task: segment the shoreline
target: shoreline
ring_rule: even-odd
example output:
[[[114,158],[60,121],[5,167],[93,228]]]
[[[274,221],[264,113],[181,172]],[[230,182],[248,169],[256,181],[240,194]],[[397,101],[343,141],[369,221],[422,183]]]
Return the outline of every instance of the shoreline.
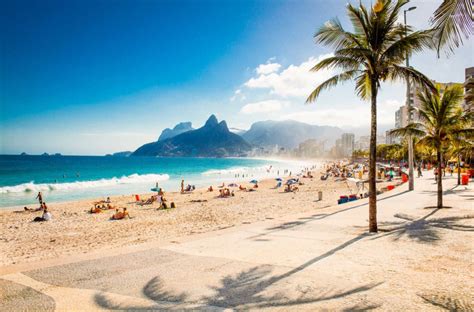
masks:
[[[258,179],[277,178],[277,170],[289,169],[295,172],[300,170],[305,166],[320,165],[322,160],[311,159],[303,160],[294,159],[260,158],[237,158],[267,162],[260,164],[230,164],[223,168],[204,168],[199,172],[193,172],[181,175],[174,172],[159,172],[153,171],[127,174],[123,175],[118,174],[111,177],[55,182],[37,182],[33,181],[12,185],[7,185],[0,187],[7,190],[0,194],[0,199],[3,198],[7,204],[0,206],[0,210],[8,210],[21,208],[36,205],[37,201],[33,199],[38,191],[42,191],[45,203],[68,203],[72,201],[96,199],[102,197],[136,194],[148,194],[157,182],[168,191],[179,191],[181,178],[185,178],[185,182],[201,188],[218,183],[245,183],[245,179],[254,178]],[[273,167],[273,172],[267,172],[266,167]],[[20,187],[25,189],[9,191]],[[241,177],[244,173],[248,178]],[[14,202],[23,201],[19,204]],[[49,200],[50,195],[53,199]]]

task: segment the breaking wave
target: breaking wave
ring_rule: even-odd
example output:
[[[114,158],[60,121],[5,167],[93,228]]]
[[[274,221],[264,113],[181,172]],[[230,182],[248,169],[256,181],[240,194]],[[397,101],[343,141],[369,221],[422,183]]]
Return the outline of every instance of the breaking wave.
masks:
[[[252,172],[269,170],[270,166],[261,166],[259,167],[237,167],[226,169],[212,169],[201,173],[201,174],[206,176],[213,175],[221,175],[238,174]]]
[[[133,174],[128,176],[123,176],[119,178],[115,177],[110,179],[104,179],[89,181],[79,181],[67,183],[45,183],[35,184],[34,181],[13,186],[8,186],[0,187],[0,194],[9,193],[36,192],[42,191],[65,190],[70,190],[90,188],[128,184],[164,181],[169,179],[169,174],[145,174],[141,175],[137,174]]]

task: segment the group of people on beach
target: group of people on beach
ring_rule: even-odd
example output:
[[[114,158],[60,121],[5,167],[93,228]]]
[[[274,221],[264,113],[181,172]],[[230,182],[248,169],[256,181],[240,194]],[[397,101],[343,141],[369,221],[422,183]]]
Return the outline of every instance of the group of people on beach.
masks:
[[[38,199],[39,204],[39,208],[29,208],[26,206],[24,207],[24,211],[31,212],[42,212],[42,215],[34,218],[33,221],[34,222],[50,221],[52,219],[52,215],[48,208],[46,204],[43,200],[43,196],[41,192],[38,192],[38,193],[35,199]]]

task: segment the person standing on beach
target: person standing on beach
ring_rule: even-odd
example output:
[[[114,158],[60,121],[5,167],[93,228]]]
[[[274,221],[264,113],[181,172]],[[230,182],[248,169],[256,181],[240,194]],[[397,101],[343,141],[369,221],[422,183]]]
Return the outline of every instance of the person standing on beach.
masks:
[[[422,165],[418,164],[417,169],[418,174],[418,178],[423,176],[422,173],[421,166]]]
[[[36,200],[37,198],[41,207],[43,203],[42,194],[41,192],[38,192],[38,194],[36,198]]]
[[[184,193],[184,179],[182,179],[181,184],[181,193]]]

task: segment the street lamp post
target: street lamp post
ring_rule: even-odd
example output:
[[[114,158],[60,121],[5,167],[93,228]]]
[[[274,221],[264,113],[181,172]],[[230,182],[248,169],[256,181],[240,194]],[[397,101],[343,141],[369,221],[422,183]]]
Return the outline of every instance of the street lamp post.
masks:
[[[409,189],[410,191],[414,190],[414,155],[413,140],[411,134],[408,137],[408,154],[409,176]],[[408,77],[406,82],[407,86],[406,93],[406,97],[408,112],[408,123],[411,123],[412,119],[412,109],[411,105],[410,86],[410,82]],[[407,20],[406,13],[415,9],[417,7],[411,7],[404,11],[404,18],[405,32],[405,36],[407,36]],[[407,53],[406,58],[406,67],[409,67],[409,56]]]

